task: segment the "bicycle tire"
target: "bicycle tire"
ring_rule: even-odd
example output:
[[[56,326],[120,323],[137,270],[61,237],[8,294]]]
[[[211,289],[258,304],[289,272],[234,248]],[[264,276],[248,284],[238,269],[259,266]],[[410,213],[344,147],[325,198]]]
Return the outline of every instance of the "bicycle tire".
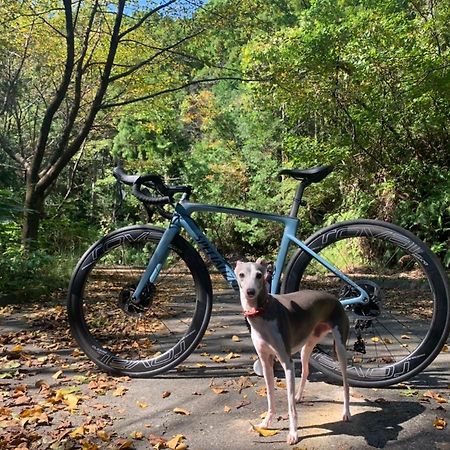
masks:
[[[145,302],[138,306],[128,302],[154,249],[162,237],[164,230],[156,227],[139,225],[119,229],[107,235],[91,246],[81,258],[75,269],[69,286],[68,303],[68,318],[72,334],[80,347],[91,360],[103,370],[111,373],[133,377],[151,377],[165,372],[178,365],[194,351],[208,326],[212,307],[212,290],[210,276],[203,260],[195,249],[182,237],[177,235],[169,247],[168,256],[155,284],[148,285],[142,296]]]
[[[362,387],[384,387],[404,381],[425,369],[436,357],[442,348],[448,336],[450,323],[450,292],[447,275],[438,259],[421,240],[408,231],[389,223],[373,220],[353,220],[333,225],[318,231],[305,242],[310,248],[324,257],[355,281],[367,287],[372,294],[371,306],[365,308],[346,308],[350,316],[351,336],[347,342],[348,358],[347,371],[350,385]],[[295,291],[301,288],[327,289],[341,298],[344,291],[342,280],[332,274],[320,275],[319,262],[300,249],[289,262],[281,290],[286,293]],[[335,381],[342,381],[340,369],[332,354],[332,342],[317,346],[311,358],[311,364]],[[360,320],[361,313],[378,316]],[[352,336],[356,338],[352,348]],[[358,333],[362,339],[362,344],[358,337]]]

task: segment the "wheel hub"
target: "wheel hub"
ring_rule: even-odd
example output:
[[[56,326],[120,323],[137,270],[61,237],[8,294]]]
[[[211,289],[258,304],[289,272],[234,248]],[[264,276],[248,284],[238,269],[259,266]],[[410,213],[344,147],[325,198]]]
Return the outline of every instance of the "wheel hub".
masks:
[[[119,306],[127,315],[134,316],[139,316],[145,313],[150,307],[153,300],[153,296],[156,291],[155,285],[152,283],[147,283],[138,300],[134,298],[134,294],[137,286],[136,282],[125,286],[121,291],[118,298],[119,302]]]

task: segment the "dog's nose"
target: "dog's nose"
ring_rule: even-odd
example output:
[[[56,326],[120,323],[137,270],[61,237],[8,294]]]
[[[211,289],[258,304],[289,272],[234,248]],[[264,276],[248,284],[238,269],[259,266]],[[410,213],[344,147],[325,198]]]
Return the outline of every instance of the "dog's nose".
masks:
[[[251,288],[247,289],[247,295],[250,296],[254,296],[256,292],[255,289]]]

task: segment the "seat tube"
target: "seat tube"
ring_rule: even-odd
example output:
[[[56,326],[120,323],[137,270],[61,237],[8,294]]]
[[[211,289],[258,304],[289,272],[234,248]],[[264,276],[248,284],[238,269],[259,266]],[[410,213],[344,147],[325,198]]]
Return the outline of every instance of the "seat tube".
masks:
[[[296,235],[299,222],[298,218],[290,218],[285,221],[285,227],[283,235],[281,241],[277,258],[275,262],[275,266],[274,275],[272,279],[270,292],[273,294],[278,294],[279,292],[281,276],[282,272],[287,256],[291,237]]]

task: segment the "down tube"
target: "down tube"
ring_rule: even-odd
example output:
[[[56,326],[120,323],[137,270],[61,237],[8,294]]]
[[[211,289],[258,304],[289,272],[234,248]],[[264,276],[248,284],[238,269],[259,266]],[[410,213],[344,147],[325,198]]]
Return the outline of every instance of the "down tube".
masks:
[[[199,246],[215,266],[224,278],[234,290],[238,291],[239,287],[234,272],[231,267],[220,254],[216,248],[204,234],[193,219],[188,216],[182,216],[180,219],[182,227],[185,229],[190,236]]]

